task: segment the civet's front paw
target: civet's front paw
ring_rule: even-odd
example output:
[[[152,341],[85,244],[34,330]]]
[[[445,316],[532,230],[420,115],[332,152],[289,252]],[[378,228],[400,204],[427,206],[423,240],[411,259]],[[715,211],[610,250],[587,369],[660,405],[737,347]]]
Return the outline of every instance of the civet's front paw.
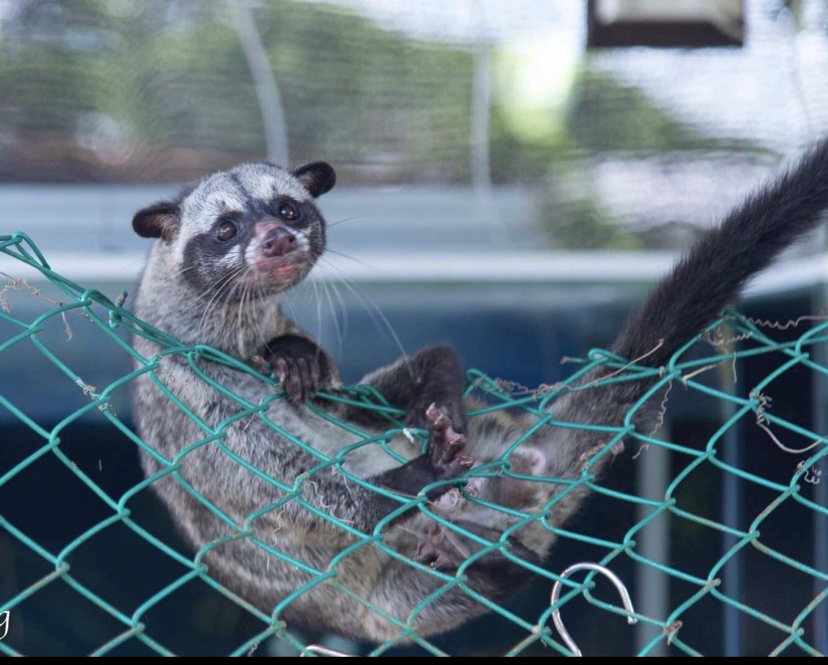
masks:
[[[323,350],[310,340],[296,335],[286,335],[276,338],[268,343],[266,352],[263,358],[270,371],[278,376],[289,400],[294,403],[303,403],[312,397],[321,389],[329,385],[330,379],[330,364]]]

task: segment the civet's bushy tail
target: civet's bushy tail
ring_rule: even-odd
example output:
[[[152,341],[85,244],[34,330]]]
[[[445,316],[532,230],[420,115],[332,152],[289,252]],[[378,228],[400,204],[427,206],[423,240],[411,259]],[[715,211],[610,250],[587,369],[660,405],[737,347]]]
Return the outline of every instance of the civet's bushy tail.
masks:
[[[656,286],[639,311],[631,317],[612,346],[614,352],[641,365],[658,367],[667,363],[673,354],[715,320],[729,303],[736,299],[749,278],[769,266],[774,257],[817,226],[828,207],[828,140],[823,140],[792,169],[748,198],[728,215],[720,225],[706,232],[687,254]],[[630,410],[653,385],[653,377],[636,381],[591,385],[588,389],[565,394],[549,407],[557,421],[582,425],[621,426]],[[606,455],[587,463],[592,456],[606,446],[612,435],[600,430],[555,427],[538,431],[530,441],[543,451],[548,461],[543,476],[578,479],[588,464],[590,473],[599,474],[613,456]],[[562,495],[554,507],[552,521],[561,525],[579,508],[588,493],[586,487],[580,486]],[[643,431],[648,429],[661,396],[655,394],[646,406],[635,411],[634,423]],[[600,366],[582,377],[580,385],[590,384],[613,371]],[[534,550],[544,553],[554,541],[544,534]],[[550,495],[556,495],[561,489],[553,486]],[[612,449],[619,453],[623,446]]]
[[[630,319],[613,347],[613,351],[628,359],[635,359],[648,354],[640,363],[655,366],[665,364],[674,352],[713,321],[728,304],[737,297],[748,279],[769,266],[777,255],[817,226],[828,207],[828,139],[824,139],[785,175],[748,198],[726,218],[720,226],[706,233],[665,279],[658,284],[640,311]]]

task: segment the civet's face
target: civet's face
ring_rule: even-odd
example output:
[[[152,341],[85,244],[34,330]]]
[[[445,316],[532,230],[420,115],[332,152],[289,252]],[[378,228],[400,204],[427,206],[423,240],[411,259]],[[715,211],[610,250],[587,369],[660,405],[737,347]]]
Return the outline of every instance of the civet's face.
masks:
[[[178,201],[158,203],[137,213],[132,225],[139,235],[158,238],[169,245],[170,254],[181,268],[181,278],[203,293],[212,288],[225,301],[259,297],[281,292],[302,281],[324,251],[326,223],[315,203],[315,199],[332,188],[335,182],[334,170],[322,161],[291,171],[266,163],[242,164],[230,170],[210,175],[182,194]]]

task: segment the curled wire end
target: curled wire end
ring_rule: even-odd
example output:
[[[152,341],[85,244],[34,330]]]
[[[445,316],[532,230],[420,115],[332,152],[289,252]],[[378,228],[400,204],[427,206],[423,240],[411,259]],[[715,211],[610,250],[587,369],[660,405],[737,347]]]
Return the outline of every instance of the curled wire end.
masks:
[[[305,647],[306,652],[333,657],[355,657],[351,654],[348,654],[318,645],[310,645]],[[301,656],[302,657],[306,656],[305,655],[304,651]]]
[[[626,587],[619,577],[606,567],[592,563],[578,563],[567,568],[560,575],[561,580],[557,580],[552,589],[550,605],[554,605],[559,599],[561,588],[561,581],[575,572],[583,570],[592,570],[601,573],[611,581],[619,593],[625,610],[631,614],[635,611],[630,596]],[[562,621],[560,609],[555,609],[552,614],[553,622],[562,639],[575,656],[582,657],[583,654],[565,628]],[[630,625],[637,623],[637,619],[631,615],[626,618]]]

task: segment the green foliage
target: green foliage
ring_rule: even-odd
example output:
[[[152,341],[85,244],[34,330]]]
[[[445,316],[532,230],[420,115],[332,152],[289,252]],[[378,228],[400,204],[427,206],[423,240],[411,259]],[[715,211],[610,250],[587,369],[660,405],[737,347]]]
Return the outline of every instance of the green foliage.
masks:
[[[380,171],[375,177],[399,180],[429,172],[429,179],[450,181],[467,178],[472,60],[469,50],[415,39],[383,29],[364,18],[341,9],[306,3],[277,3],[274,11],[264,14],[263,37],[282,90],[291,144],[297,147],[297,162],[323,156],[339,163],[355,162]]]
[[[157,152],[181,149],[205,151],[191,159],[208,162],[198,173],[243,159],[263,157],[264,140],[261,111],[239,38],[222,3],[209,4],[180,0],[167,3],[123,3],[122,12],[112,11],[121,5],[106,2],[58,3],[30,0],[4,33],[4,49],[0,49],[0,80],[4,93],[0,132],[32,142],[53,131],[70,148],[85,114],[92,112],[109,116],[117,124],[120,137],[133,145],[132,161],[146,161],[146,170],[137,179],[154,179],[151,164],[165,161]],[[472,57],[468,49],[418,40],[385,30],[352,12],[320,4],[273,1],[253,10],[281,92],[295,162],[323,157],[346,167],[368,170],[371,178],[400,180],[418,176],[450,182],[467,179]],[[112,180],[112,164],[101,164],[98,179]],[[212,150],[227,154],[218,164]]]
[[[627,150],[654,151],[685,149],[708,149],[717,147],[717,142],[706,138],[655,105],[635,86],[622,83],[607,73],[587,67],[583,67],[572,92],[568,124],[569,130],[581,148],[591,151]]]

